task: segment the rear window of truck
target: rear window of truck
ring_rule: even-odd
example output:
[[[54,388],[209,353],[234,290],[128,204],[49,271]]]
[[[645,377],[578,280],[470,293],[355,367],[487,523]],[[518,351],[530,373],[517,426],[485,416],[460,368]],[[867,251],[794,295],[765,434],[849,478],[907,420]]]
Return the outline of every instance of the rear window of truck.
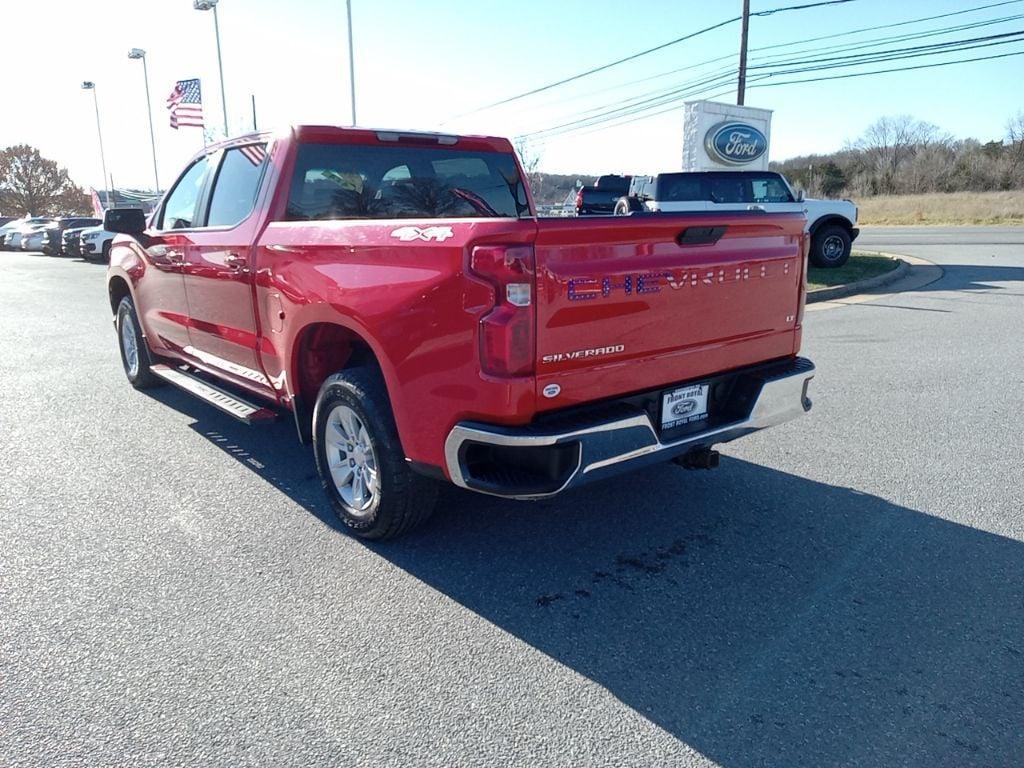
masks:
[[[526,193],[512,153],[468,152],[447,148],[306,143],[299,146],[285,218],[294,221],[348,219],[499,217],[521,217],[530,215]]]

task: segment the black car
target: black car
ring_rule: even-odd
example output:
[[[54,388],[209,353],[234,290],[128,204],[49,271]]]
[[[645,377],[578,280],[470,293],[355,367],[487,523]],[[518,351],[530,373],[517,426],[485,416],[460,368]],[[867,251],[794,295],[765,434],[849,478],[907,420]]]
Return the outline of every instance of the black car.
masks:
[[[86,229],[92,228],[90,226],[73,228],[64,230],[62,234],[62,239],[61,254],[65,256],[80,257],[84,255],[81,249],[80,235]]]
[[[576,215],[580,216],[593,215],[611,215],[619,198],[628,193],[632,176],[604,175],[597,178],[594,184],[590,186],[583,186],[578,190],[575,203]]]
[[[77,235],[74,239],[77,248],[72,252],[67,249],[67,240],[65,236],[68,232],[76,230],[79,232],[83,229],[99,225],[103,220],[92,217],[63,217],[58,219],[44,230],[44,239],[42,247],[43,252],[50,256],[65,255],[78,255],[77,242]]]

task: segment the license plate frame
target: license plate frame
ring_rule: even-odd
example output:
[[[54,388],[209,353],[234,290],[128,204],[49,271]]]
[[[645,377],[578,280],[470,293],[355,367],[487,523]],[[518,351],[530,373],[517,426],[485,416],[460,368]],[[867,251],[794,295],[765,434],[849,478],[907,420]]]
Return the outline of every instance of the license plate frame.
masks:
[[[662,432],[702,421],[706,421],[709,417],[708,399],[710,387],[710,382],[699,382],[670,390],[663,391],[661,395],[660,428]]]

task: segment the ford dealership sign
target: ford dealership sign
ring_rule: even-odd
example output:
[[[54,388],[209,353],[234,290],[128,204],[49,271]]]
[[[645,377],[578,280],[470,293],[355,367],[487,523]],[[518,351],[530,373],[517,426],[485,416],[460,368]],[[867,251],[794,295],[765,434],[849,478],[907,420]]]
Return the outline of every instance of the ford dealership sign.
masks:
[[[705,135],[705,147],[708,154],[714,161],[726,165],[735,166],[748,164],[762,157],[767,151],[768,143],[764,134],[758,129],[746,123],[731,121],[713,125]]]

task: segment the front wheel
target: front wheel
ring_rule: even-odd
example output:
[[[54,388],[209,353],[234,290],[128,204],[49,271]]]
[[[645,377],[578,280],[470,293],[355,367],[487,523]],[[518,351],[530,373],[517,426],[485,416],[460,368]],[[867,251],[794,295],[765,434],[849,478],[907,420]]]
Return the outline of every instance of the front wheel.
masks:
[[[145,389],[160,385],[163,381],[152,373],[148,355],[137,314],[131,296],[124,296],[118,306],[116,323],[121,357],[126,376],[135,389]]]
[[[850,256],[852,247],[852,240],[850,234],[844,227],[837,225],[827,225],[820,228],[812,238],[810,261],[815,266],[825,268],[832,268],[839,267],[846,263]]]
[[[321,387],[314,410],[313,436],[314,454],[321,483],[340,521],[353,533],[366,539],[387,539],[403,534],[425,521],[435,509],[438,491],[437,483],[413,472],[406,461],[394,421],[385,384],[379,370],[373,365],[363,365],[344,370],[328,378]]]

